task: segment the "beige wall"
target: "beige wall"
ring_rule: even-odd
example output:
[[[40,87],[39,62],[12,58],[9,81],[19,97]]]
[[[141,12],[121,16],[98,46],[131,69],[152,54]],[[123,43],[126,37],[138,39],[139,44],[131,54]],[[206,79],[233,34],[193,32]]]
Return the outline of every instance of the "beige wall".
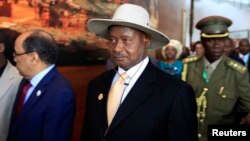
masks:
[[[183,41],[183,34],[186,35],[187,33],[182,33],[183,31],[188,32],[188,26],[189,10],[190,0],[159,0],[159,23],[158,30],[159,30],[167,35],[169,38],[176,39],[184,43],[184,45],[186,41]],[[150,56],[155,57],[158,59],[162,59],[160,48],[156,50],[149,50],[148,53]],[[183,18],[183,10],[187,11],[186,12],[186,16],[187,17]],[[183,21],[185,23],[185,27],[183,24]],[[188,39],[186,38],[184,37],[184,39]]]
[[[159,20],[160,18],[159,25],[159,30],[163,32],[168,35],[169,38],[174,38],[178,40],[181,40],[182,19],[182,13],[181,15],[182,8],[182,4],[184,0],[159,0],[159,9],[160,15]]]

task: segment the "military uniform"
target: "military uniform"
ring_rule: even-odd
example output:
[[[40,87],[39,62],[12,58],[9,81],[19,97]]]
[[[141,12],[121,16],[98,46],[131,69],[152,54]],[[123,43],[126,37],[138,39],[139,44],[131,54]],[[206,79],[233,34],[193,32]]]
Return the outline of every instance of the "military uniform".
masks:
[[[222,55],[218,58],[211,61],[210,65],[217,63],[212,72],[210,77],[208,77],[208,69],[205,65],[206,61],[210,54],[206,53],[205,56],[201,57],[200,58],[196,56],[187,58],[183,60],[184,67],[183,65],[182,79],[186,81],[191,84],[196,94],[197,110],[199,137],[200,141],[207,141],[207,125],[226,124],[238,124],[236,120],[237,114],[235,113],[242,113],[250,115],[250,92],[249,75],[246,67],[235,61],[226,56]],[[211,16],[201,20],[197,23],[196,27],[201,30],[201,38],[205,46],[205,52],[207,48],[212,54],[211,50],[212,46],[208,46],[207,44],[211,44],[211,42],[218,42],[219,39],[221,43],[224,38],[228,37],[229,33],[227,29],[232,23],[229,19],[223,17],[217,16]]]
[[[240,104],[237,110],[248,113],[250,112],[250,86],[248,82],[248,73],[246,67],[227,57],[223,56],[215,71],[213,73],[209,81],[207,83],[204,76],[204,57],[199,58],[195,56],[183,60],[184,65],[186,65],[186,81],[191,84],[195,92],[197,100],[197,105],[198,107],[197,114],[199,122],[199,133],[200,141],[206,140],[207,125],[212,124],[231,124],[235,123],[235,116],[234,114],[236,109],[234,109],[237,101]]]

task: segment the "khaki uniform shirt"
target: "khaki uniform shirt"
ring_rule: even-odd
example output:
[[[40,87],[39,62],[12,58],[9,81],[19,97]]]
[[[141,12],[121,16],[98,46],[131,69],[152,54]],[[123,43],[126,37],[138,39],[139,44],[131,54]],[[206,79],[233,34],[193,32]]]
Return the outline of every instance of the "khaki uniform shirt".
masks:
[[[209,81],[207,80],[206,75],[204,71],[205,66],[204,61],[204,57],[199,58],[197,57],[188,58],[185,60],[183,60],[184,64],[184,69],[182,78],[192,85],[196,95],[197,104],[198,108],[197,113],[199,125],[199,135],[200,141],[206,141],[207,135],[206,136],[207,129],[207,125],[213,124],[234,124],[236,115],[235,114],[235,110],[245,113],[249,115],[250,111],[250,92],[249,75],[247,70],[244,66],[225,56],[222,56],[221,60],[215,69],[210,77]]]

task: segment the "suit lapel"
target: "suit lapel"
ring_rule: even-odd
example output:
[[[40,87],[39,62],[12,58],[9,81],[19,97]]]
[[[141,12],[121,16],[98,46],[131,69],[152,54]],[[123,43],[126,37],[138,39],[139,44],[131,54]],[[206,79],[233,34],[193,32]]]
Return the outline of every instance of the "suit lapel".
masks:
[[[16,107],[19,100],[19,99],[16,100],[13,112],[13,130],[20,126],[21,124],[24,120],[29,114],[32,109],[40,98],[42,97],[46,90],[46,85],[50,82],[52,78],[55,74],[57,72],[55,68],[54,68],[49,72],[45,76],[38,84],[35,88],[26,102],[23,106],[21,111],[20,111],[19,115],[15,120]],[[20,97],[21,89],[24,84],[24,82],[23,80],[19,88],[18,93],[18,98]]]
[[[149,63],[133,87],[130,91],[118,110],[108,130],[106,135],[108,135],[113,130],[125,119],[140,105],[151,95],[154,88],[154,82],[156,78],[156,72],[154,71],[155,67],[150,63]]]
[[[100,118],[104,132],[106,130],[108,126],[107,115],[107,103],[109,90],[111,86],[113,78],[116,72],[112,70],[111,71],[111,72],[105,75],[99,83],[97,85],[99,86],[95,86],[99,89],[98,92],[99,90],[97,97],[96,95],[96,99],[98,102],[98,109],[99,113],[98,117]]]

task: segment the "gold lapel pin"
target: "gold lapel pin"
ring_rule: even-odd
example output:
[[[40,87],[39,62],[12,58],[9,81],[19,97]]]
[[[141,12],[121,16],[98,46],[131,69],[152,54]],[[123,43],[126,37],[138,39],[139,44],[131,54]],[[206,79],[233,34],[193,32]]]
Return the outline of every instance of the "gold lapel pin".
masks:
[[[101,92],[98,96],[98,100],[101,101],[103,98],[103,94]]]

